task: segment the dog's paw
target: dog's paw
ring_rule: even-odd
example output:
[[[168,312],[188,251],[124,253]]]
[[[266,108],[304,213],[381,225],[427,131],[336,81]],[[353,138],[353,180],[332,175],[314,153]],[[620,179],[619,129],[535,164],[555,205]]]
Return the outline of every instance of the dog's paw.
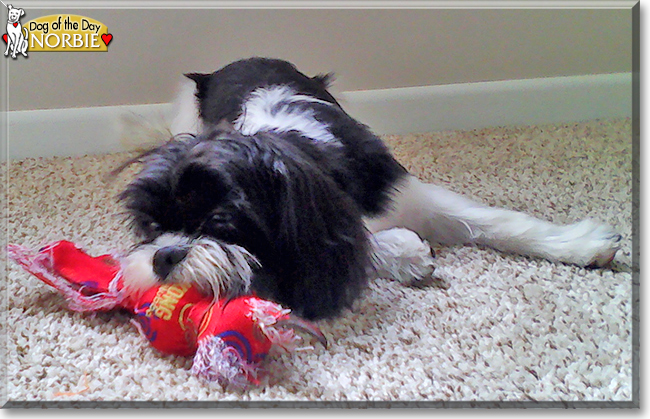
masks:
[[[602,267],[609,265],[614,259],[616,254],[620,248],[620,243],[622,239],[621,235],[617,233],[613,233],[602,240],[604,242],[600,247],[599,251],[593,256],[590,261],[586,266],[595,268]]]
[[[434,255],[428,243],[420,238],[417,234],[410,230],[399,228],[389,229],[373,234],[373,254],[376,276],[395,280],[405,285],[412,286],[429,286],[433,280],[434,264]]]
[[[559,240],[566,248],[563,256],[558,257],[561,261],[574,264],[585,267],[602,267],[611,263],[620,247],[622,236],[615,231],[609,226],[597,223],[591,220],[584,220],[584,221],[565,227],[565,231],[560,235]]]

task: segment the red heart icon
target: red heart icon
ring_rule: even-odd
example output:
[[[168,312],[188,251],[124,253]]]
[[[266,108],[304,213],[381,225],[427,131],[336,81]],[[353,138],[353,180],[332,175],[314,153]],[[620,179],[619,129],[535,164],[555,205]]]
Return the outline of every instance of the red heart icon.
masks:
[[[17,27],[18,26],[18,22],[16,22],[12,24],[14,25],[12,26]]]
[[[5,43],[9,42],[6,40],[8,39],[7,34],[3,34],[2,37],[2,38]]]
[[[108,34],[102,34],[101,37],[106,46],[111,42],[113,37],[112,34]]]

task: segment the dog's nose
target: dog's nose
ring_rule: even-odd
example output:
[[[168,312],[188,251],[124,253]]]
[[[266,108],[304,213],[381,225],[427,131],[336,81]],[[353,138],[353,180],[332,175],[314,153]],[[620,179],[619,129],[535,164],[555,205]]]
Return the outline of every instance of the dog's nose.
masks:
[[[164,280],[176,265],[186,257],[189,250],[187,247],[175,246],[166,246],[168,247],[163,247],[157,250],[153,258],[153,271],[159,278]]]

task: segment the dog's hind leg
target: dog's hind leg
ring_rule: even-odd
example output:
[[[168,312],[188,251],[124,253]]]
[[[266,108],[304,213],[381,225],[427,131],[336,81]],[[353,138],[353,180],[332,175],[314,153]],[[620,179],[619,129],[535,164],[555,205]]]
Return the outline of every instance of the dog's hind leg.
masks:
[[[502,251],[537,257],[584,266],[602,266],[611,262],[620,245],[621,236],[608,226],[588,220],[569,225],[556,225],[519,212],[485,206],[436,185],[423,183],[414,177],[408,177],[398,186],[391,211],[381,218],[366,220],[371,233],[395,227],[403,227],[414,231],[430,242],[450,245],[457,244],[477,244],[489,246]]]
[[[27,58],[28,56],[27,52],[28,44],[28,36],[21,36],[20,48],[20,52],[23,56]],[[23,30],[26,32],[24,33],[28,33],[26,29],[24,27]]]

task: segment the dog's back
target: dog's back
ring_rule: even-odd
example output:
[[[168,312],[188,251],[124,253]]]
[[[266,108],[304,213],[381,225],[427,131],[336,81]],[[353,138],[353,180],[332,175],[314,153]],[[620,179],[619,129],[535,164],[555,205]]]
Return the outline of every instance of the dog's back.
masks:
[[[341,189],[345,190],[360,207],[364,214],[373,216],[382,213],[388,205],[393,185],[406,175],[406,171],[392,156],[384,143],[365,126],[347,114],[327,90],[332,74],[309,77],[298,71],[294,65],[282,60],[256,57],[234,62],[211,74],[190,73],[186,75],[195,82],[194,91],[200,124],[195,124],[205,129],[226,121],[248,136],[263,131],[282,132],[298,132],[302,139],[314,144],[320,151],[313,161],[334,178]],[[287,136],[288,141],[295,141],[296,136]]]

